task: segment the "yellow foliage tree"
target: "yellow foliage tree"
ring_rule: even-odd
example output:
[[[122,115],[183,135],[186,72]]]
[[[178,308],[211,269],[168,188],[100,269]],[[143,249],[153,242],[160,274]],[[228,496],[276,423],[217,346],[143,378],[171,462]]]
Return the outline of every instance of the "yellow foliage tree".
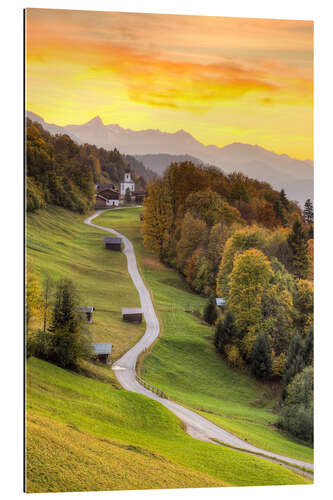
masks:
[[[228,300],[228,305],[235,317],[235,323],[240,332],[246,333],[251,327],[259,330],[263,315],[262,308],[263,297],[267,295],[271,286],[271,280],[273,276],[273,271],[267,257],[259,250],[252,248],[235,257],[233,268],[229,282],[230,288]]]
[[[32,322],[36,320],[41,320],[42,316],[43,300],[42,292],[40,286],[37,275],[30,271],[28,267],[26,275],[26,327],[28,332],[31,327]]]

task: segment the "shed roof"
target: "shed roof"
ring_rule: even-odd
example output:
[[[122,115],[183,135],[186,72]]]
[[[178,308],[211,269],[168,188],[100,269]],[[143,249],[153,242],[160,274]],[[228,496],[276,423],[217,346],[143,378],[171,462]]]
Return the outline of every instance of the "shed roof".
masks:
[[[226,299],[224,298],[216,298],[216,305],[219,306],[226,304]]]
[[[138,314],[142,314],[142,309],[140,308],[122,308],[122,314],[125,315]]]
[[[95,354],[111,354],[112,346],[112,344],[110,343],[92,343],[92,346],[94,350]]]
[[[80,309],[78,310],[84,313],[90,313],[94,311],[94,307],[92,306],[87,307],[83,306],[81,306],[77,309]]]
[[[122,239],[117,237],[104,237],[104,242],[108,244],[118,244],[122,242]]]

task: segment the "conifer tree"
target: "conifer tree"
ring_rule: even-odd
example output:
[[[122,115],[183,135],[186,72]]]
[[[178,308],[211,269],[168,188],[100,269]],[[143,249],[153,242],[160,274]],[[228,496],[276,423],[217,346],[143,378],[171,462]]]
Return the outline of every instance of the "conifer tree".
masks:
[[[217,313],[216,306],[215,297],[212,295],[208,300],[205,307],[203,316],[206,323],[210,324],[208,325],[213,325],[215,322],[217,318]]]
[[[304,353],[304,344],[300,335],[296,333],[292,338],[289,345],[283,379],[283,383],[284,389],[289,384],[296,374],[301,372],[305,368]],[[282,394],[282,399],[284,399],[286,395],[285,389]]]
[[[314,214],[313,205],[311,201],[311,199],[307,199],[304,205],[304,209],[303,213],[304,219],[307,224],[313,224],[314,218]]]
[[[60,366],[67,368],[76,368],[79,358],[85,358],[90,355],[91,347],[89,333],[84,324],[83,319],[78,311],[78,303],[76,291],[72,282],[67,279],[59,281],[57,285],[56,296],[53,312],[52,321],[49,331],[51,335],[51,346],[49,355],[49,359]]]
[[[281,189],[280,194],[280,200],[285,209],[288,209],[289,206],[289,202],[286,196],[286,194],[284,190],[285,189]]]
[[[272,352],[270,342],[267,336],[260,333],[257,337],[252,349],[251,354],[251,370],[254,376],[258,378],[266,380],[270,378],[272,374]]]
[[[288,243],[292,251],[293,255],[293,273],[297,278],[302,279],[306,279],[308,275],[309,271],[309,258],[307,248],[307,237],[306,233],[303,228],[300,220],[296,220],[293,225],[292,232],[288,238]]]
[[[129,188],[127,188],[125,194],[125,202],[129,204],[131,203],[131,193]]]
[[[215,331],[215,336],[214,343],[219,352],[224,353],[225,346],[229,344],[234,343],[237,337],[237,329],[235,325],[234,318],[233,314],[229,310],[225,316],[224,320],[219,320],[216,326]]]

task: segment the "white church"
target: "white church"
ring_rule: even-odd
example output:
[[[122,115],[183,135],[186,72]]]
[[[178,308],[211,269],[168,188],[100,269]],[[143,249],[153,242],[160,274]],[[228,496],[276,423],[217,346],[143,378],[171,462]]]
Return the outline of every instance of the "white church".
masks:
[[[126,190],[129,189],[132,194],[135,190],[135,184],[134,182],[131,178],[131,173],[129,172],[125,172],[125,175],[124,180],[120,185],[120,192],[121,196],[125,196]]]

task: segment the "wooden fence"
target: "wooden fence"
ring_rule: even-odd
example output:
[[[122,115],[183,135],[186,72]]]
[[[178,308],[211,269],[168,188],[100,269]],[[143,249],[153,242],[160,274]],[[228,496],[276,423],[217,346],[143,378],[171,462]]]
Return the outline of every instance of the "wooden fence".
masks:
[[[159,396],[165,399],[169,399],[168,398],[165,393],[161,390],[147,383],[142,379],[138,376],[136,374],[136,379],[142,386]]]

